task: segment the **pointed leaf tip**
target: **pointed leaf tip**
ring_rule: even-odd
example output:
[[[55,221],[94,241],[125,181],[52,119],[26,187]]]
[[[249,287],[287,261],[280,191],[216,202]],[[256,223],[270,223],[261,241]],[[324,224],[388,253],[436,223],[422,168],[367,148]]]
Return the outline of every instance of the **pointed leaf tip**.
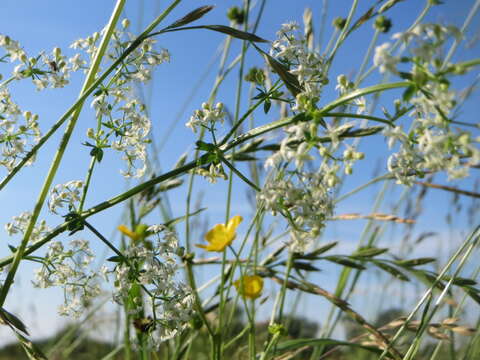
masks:
[[[192,11],[180,19],[176,21],[167,27],[166,29],[171,29],[183,26],[195,21],[199,19],[212,10],[215,6],[213,5],[207,5],[198,8]]]

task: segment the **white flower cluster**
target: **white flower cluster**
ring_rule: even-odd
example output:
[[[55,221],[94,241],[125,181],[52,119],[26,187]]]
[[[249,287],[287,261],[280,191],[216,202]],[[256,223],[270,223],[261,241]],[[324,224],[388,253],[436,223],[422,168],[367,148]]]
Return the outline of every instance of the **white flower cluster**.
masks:
[[[88,241],[82,240],[74,240],[70,242],[70,248],[66,250],[61,242],[53,242],[49,244],[49,249],[46,255],[42,260],[43,266],[35,271],[35,277],[34,286],[41,288],[46,288],[54,286],[59,286],[63,287],[64,293],[64,304],[59,307],[59,315],[65,315],[80,316],[85,308],[91,304],[92,299],[99,295],[101,292],[97,273],[88,268],[94,258],[92,251],[90,250]]]
[[[67,206],[69,212],[76,210],[77,203],[81,200],[82,190],[84,186],[83,181],[79,180],[73,180],[63,184],[58,184],[51,190],[49,199],[48,204],[49,209],[52,213],[57,214],[57,209]]]
[[[449,82],[442,76],[435,75],[443,66],[442,61],[438,60],[444,52],[444,45],[452,35],[457,41],[460,35],[457,29],[453,27],[447,27],[436,24],[421,24],[409,32],[394,35],[393,38],[401,40],[412,57],[412,80],[419,84],[420,90],[413,96],[406,101],[415,108],[411,113],[413,121],[407,134],[400,126],[384,129],[384,135],[389,138],[388,142],[390,149],[398,141],[399,150],[388,158],[388,169],[396,178],[398,183],[411,185],[415,176],[430,171],[447,171],[450,180],[468,176],[470,166],[480,163],[479,139],[472,138],[470,133],[452,125],[450,120],[454,113],[457,95],[455,91],[451,90]],[[380,66],[380,72],[389,71],[397,73],[396,66],[400,58],[394,57],[386,51],[390,44],[386,43],[379,47],[375,56],[375,64]]]
[[[128,55],[123,64],[120,77],[128,81],[136,81],[145,83],[151,80],[152,72],[157,65],[170,61],[170,55],[167,49],[161,49],[157,51],[154,47],[156,40],[152,38],[147,38],[142,42],[141,46],[137,47],[133,52]],[[115,30],[112,36],[112,40],[107,57],[112,60],[116,60],[131,44],[135,37],[132,33],[128,32],[129,22],[126,18],[122,22],[122,28]],[[78,39],[70,46],[75,49],[80,49],[86,52],[92,59],[96,51],[101,36],[106,30],[105,28],[101,33],[96,32],[84,39]]]
[[[376,46],[373,61],[375,66],[379,68],[380,73],[390,72],[395,74],[398,73],[397,69],[397,65],[400,61],[400,56],[392,56],[390,48],[391,44],[387,42],[377,47]]]
[[[426,110],[436,101],[422,95],[411,100],[416,105],[415,118],[409,135],[400,127],[384,129],[384,135],[389,138],[389,146],[393,147],[396,142],[400,143],[399,150],[388,158],[388,169],[396,178],[398,183],[411,185],[415,175],[430,171],[446,171],[450,180],[468,176],[470,166],[480,164],[480,137],[472,138],[471,133],[462,130],[451,126],[447,120],[442,120],[438,112],[432,113]],[[450,110],[443,113],[448,117]],[[445,102],[441,105],[445,109]]]
[[[20,61],[25,62],[27,61],[27,56],[25,52],[21,46],[19,42],[12,39],[8,36],[2,35],[0,33],[0,47],[3,47],[7,54],[10,59],[10,62]]]
[[[319,100],[322,87],[327,81],[325,63],[324,58],[316,52],[309,49],[307,41],[302,33],[298,31],[299,26],[295,23],[289,23],[283,25],[280,31],[277,32],[278,39],[273,42],[270,54],[284,64],[290,69],[290,73],[296,76],[302,90],[296,97],[296,103],[292,110],[297,111],[305,111],[312,110],[314,106]]]
[[[49,55],[42,51],[38,56],[29,58],[18,42],[9,38],[8,36],[0,35],[0,47],[3,47],[11,61],[9,62],[20,62],[15,67],[12,74],[15,79],[19,80],[23,78],[30,78],[35,85],[37,90],[43,90],[49,86],[53,88],[61,88],[69,83],[69,78],[71,73],[83,68],[86,62],[77,54],[70,58],[63,55],[61,49],[57,47],[53,49],[51,54]]]
[[[332,215],[334,207],[332,196],[333,190],[341,182],[341,170],[347,175],[352,174],[354,162],[363,159],[364,154],[342,140],[342,135],[346,134],[355,126],[357,122],[341,122],[337,120],[327,122],[322,119],[315,119],[316,103],[319,99],[321,88],[327,82],[325,65],[322,57],[309,49],[303,36],[295,34],[299,26],[293,23],[284,25],[278,34],[279,39],[273,43],[271,54],[289,67],[304,90],[297,98],[291,110],[306,112],[313,115],[284,128],[285,135],[280,142],[279,150],[273,153],[265,162],[265,167],[273,167],[274,176],[267,181],[257,198],[274,215],[280,213],[288,220],[290,228],[291,250],[298,252],[304,252],[319,235],[328,217]],[[355,85],[343,74],[337,78],[338,83],[337,88],[344,95],[355,90]],[[359,98],[350,104],[357,107],[357,114],[366,111],[366,99]]]
[[[4,166],[8,171],[12,170],[30,149],[31,146],[38,142],[41,134],[38,125],[38,115],[33,114],[29,111],[22,111],[18,105],[12,99],[9,90],[5,87],[0,89],[0,136],[1,152],[0,165]],[[33,156],[27,164],[28,166],[34,161]]]
[[[460,40],[462,36],[461,30],[454,26],[445,26],[433,23],[427,23],[423,24],[419,24],[410,31],[392,34],[392,39],[397,39],[401,41],[407,46],[412,56],[414,56],[426,62],[434,62],[440,54],[445,43],[453,36],[456,41]]]
[[[32,216],[31,212],[23,212],[18,216],[14,216],[11,221],[5,225],[5,229],[9,236],[16,234],[25,234],[27,228]],[[34,228],[31,234],[30,239],[31,244],[37,241],[42,239],[47,233],[51,231],[51,228],[47,225],[45,220],[40,220]]]
[[[191,316],[194,298],[189,287],[176,279],[176,275],[179,268],[175,257],[179,250],[177,235],[161,226],[150,226],[146,233],[155,234],[156,242],[151,242],[147,239],[148,247],[143,242],[130,246],[125,252],[126,261],[120,261],[112,272],[116,289],[114,300],[121,303],[127,298],[134,284],[141,285],[148,289],[149,301],[153,318],[157,321],[152,328],[158,330],[150,332],[154,340],[162,341],[172,337],[186,326]]]
[[[151,127],[151,122],[147,115],[145,106],[135,97],[132,82],[140,82],[144,83],[150,80],[154,67],[170,60],[168,50],[162,49],[157,52],[154,48],[155,39],[148,38],[124,60],[123,65],[110,81],[108,87],[96,93],[91,105],[95,109],[98,122],[102,120],[103,128],[96,131],[89,129],[87,133],[88,137],[96,141],[96,146],[102,148],[110,148],[123,153],[123,159],[127,164],[127,169],[121,173],[126,177],[142,177],[146,170],[146,147],[149,142],[148,138]],[[129,25],[128,20],[123,20],[121,29],[115,30],[109,50],[106,58],[115,61],[131,44],[134,36],[125,30]],[[86,38],[73,42],[72,47],[81,49],[92,57],[96,50],[101,33],[96,33]]]
[[[214,107],[207,103],[202,103],[202,109],[198,110],[195,110],[189,121],[185,125],[191,129],[196,133],[198,127],[203,127],[209,129],[213,128],[216,123],[223,123],[226,115],[227,114],[223,111],[224,107],[223,103],[219,102]]]
[[[121,173],[126,177],[139,177],[143,176],[146,170],[146,157],[147,159],[146,147],[149,142],[148,136],[151,128],[151,122],[145,111],[145,106],[135,99],[129,101],[118,109],[123,112],[122,118],[113,119],[113,123],[122,130],[122,135],[118,137],[118,140],[112,141],[111,146],[114,150],[123,152],[123,159],[127,164],[127,170]]]
[[[209,169],[200,167],[193,170],[192,169],[192,173],[202,176],[211,184],[215,184],[219,178],[225,180],[229,179],[227,174],[226,174],[223,166],[221,162],[216,164],[212,163],[208,166],[208,168]]]
[[[108,128],[95,131],[90,128],[87,132],[87,136],[96,141],[97,146],[104,147],[109,147],[122,153],[127,166],[126,170],[120,172],[126,177],[139,177],[143,176],[146,170],[147,145],[149,142],[148,136],[151,128],[151,122],[146,113],[145,105],[136,99],[128,99],[127,94],[129,88],[123,87],[123,82],[116,88],[110,90],[114,98],[113,104],[109,102],[110,98],[105,94],[97,95],[92,103],[99,118],[106,117],[111,119],[103,124]]]
[[[419,24],[410,31],[402,33],[396,33],[392,35],[392,39],[399,40],[403,43],[405,47],[416,60],[415,62],[427,68],[430,66],[437,67],[442,64],[437,62],[442,56],[443,46],[452,35],[458,41],[462,35],[460,31],[455,26],[444,26],[437,24],[429,24]],[[390,72],[398,75],[397,65],[402,61],[400,56],[391,54],[391,44],[388,42],[376,47],[373,60],[375,66],[378,66],[381,73]]]
[[[325,224],[326,218],[332,215],[334,206],[331,194],[331,187],[328,185],[329,179],[328,173],[318,172],[305,172],[298,174],[296,182],[293,176],[285,177],[283,173],[278,173],[276,178],[271,178],[264,186],[262,190],[257,196],[257,200],[264,204],[265,209],[271,211],[273,215],[280,213],[289,220],[291,241],[290,246],[293,252],[304,252],[320,234],[321,231]]]
[[[335,89],[339,91],[342,96],[347,94],[357,89],[355,85],[352,81],[349,81],[346,75],[342,74],[337,77],[337,85]],[[350,105],[357,107],[357,114],[362,114],[366,112],[367,108],[367,103],[365,97],[356,97]]]

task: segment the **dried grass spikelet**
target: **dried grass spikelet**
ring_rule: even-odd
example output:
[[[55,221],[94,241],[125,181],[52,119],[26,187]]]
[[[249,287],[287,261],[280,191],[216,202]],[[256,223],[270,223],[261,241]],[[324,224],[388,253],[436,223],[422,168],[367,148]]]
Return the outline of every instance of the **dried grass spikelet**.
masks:
[[[363,215],[356,213],[351,213],[345,214],[338,215],[329,219],[330,220],[349,220],[364,219],[368,219],[382,221],[390,221],[398,223],[409,224],[414,224],[416,220],[410,219],[405,219],[394,215],[379,213],[374,213],[367,215]]]
[[[461,326],[456,326],[449,329],[456,333],[460,335],[467,336],[474,336],[477,331],[477,329],[469,327]]]
[[[473,328],[466,326],[458,325],[459,318],[455,317],[446,318],[438,323],[430,323],[427,327],[427,333],[434,338],[447,341],[451,340],[450,336],[444,332],[446,331],[452,331],[460,335],[465,336],[471,336],[475,334],[477,330]],[[379,330],[393,330],[400,327],[404,325],[406,321],[406,317],[401,317],[394,320],[384,326]],[[418,320],[413,320],[408,323],[406,327],[408,331],[416,332],[419,328],[422,323]]]

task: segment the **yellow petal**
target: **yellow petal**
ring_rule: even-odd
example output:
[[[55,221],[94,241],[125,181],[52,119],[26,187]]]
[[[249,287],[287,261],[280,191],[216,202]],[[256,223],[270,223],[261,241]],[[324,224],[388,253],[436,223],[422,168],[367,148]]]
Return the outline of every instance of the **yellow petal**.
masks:
[[[205,236],[205,239],[209,244],[205,246],[200,246],[208,251],[220,252],[224,251],[227,246],[231,245],[236,235],[236,229],[242,220],[242,216],[234,216],[228,221],[227,225],[223,224],[216,224],[213,228],[209,230]]]
[[[239,293],[243,296],[247,298],[254,299],[260,296],[263,289],[263,280],[260,276],[254,275],[250,276],[246,275],[241,279],[234,281],[234,285]],[[242,285],[242,280],[243,282],[243,288]]]
[[[229,232],[235,232],[237,227],[243,220],[242,216],[236,215],[229,220],[227,224],[227,228]]]
[[[135,241],[139,239],[139,235],[129,229],[129,228],[122,224],[117,227],[118,230],[125,235]]]

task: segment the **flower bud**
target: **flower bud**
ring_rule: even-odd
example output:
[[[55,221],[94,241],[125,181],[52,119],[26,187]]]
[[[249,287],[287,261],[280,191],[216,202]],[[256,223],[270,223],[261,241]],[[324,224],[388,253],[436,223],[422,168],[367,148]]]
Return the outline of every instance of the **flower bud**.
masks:
[[[229,8],[227,12],[227,18],[233,22],[234,23],[239,25],[244,23],[245,19],[245,14],[244,10],[238,7],[234,6],[234,7]]]
[[[56,46],[53,50],[53,54],[56,59],[58,59],[61,55],[61,49],[57,47]]]
[[[387,33],[390,29],[392,25],[392,24],[391,20],[382,15],[380,16],[378,16],[375,21],[373,26],[374,28],[375,29],[383,33]]]
[[[364,159],[365,155],[363,152],[355,152],[354,155],[354,159],[356,160],[360,160]]]
[[[353,172],[352,166],[349,164],[348,163],[345,167],[344,171],[346,175],[351,175]]]
[[[130,21],[129,20],[125,18],[125,19],[122,20],[121,24],[124,29],[128,28],[130,24]]]
[[[333,25],[337,30],[341,30],[345,27],[346,23],[346,19],[341,17],[338,17],[333,20]]]

